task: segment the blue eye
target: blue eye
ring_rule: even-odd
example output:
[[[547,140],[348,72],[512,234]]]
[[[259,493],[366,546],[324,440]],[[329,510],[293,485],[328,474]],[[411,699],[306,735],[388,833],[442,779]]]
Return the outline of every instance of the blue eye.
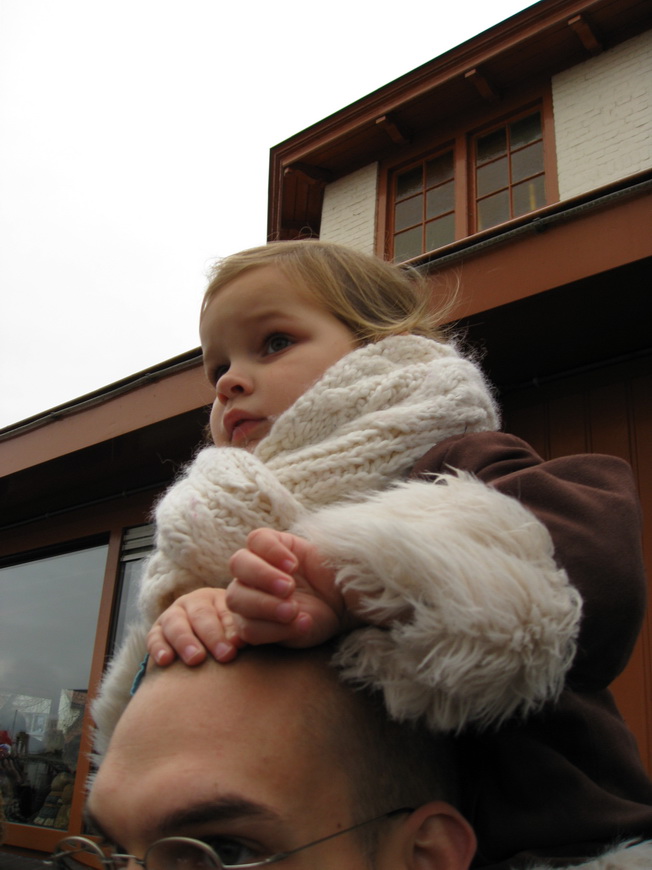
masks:
[[[264,352],[270,354],[277,353],[292,345],[295,341],[290,337],[283,334],[276,333],[267,337],[264,342]]]

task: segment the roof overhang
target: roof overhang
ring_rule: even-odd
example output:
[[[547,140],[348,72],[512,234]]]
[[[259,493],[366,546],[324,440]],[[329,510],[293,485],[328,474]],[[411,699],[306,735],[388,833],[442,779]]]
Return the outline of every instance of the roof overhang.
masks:
[[[359,100],[272,148],[270,158],[268,232],[269,239],[286,239],[319,232],[324,185],[371,162],[388,159],[433,129],[433,119],[446,119],[476,112],[488,102],[499,102],[525,86],[543,80],[629,38],[652,26],[652,4],[647,0],[543,0],[525,10]]]

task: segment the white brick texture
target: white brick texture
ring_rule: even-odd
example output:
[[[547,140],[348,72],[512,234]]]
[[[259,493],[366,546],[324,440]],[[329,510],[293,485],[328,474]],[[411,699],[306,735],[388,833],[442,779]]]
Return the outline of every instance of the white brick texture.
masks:
[[[584,193],[652,166],[652,31],[649,31],[554,77],[552,83],[559,189],[562,200]]]
[[[372,163],[326,186],[324,193],[320,234],[320,240],[342,243],[368,254],[373,254],[375,249],[376,213],[378,172],[378,163]]]

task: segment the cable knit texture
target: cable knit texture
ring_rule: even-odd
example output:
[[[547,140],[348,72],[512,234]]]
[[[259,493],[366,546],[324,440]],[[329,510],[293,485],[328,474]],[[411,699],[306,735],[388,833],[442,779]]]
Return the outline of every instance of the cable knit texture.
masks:
[[[349,678],[381,686],[394,716],[426,715],[435,729],[456,729],[471,721],[487,724],[517,710],[527,711],[558,692],[572,655],[579,613],[578,597],[554,562],[550,537],[541,522],[514,501],[467,477],[446,476],[447,485],[411,482],[395,488],[430,447],[453,434],[497,429],[499,415],[480,370],[449,345],[414,336],[397,336],[358,349],[336,363],[278,419],[253,454],[237,448],[204,448],[156,508],[156,549],[148,563],[139,595],[142,620],[111,666],[93,711],[99,731],[96,747],[101,752],[126,702],[147,628],[177,596],[204,585],[225,586],[231,580],[227,562],[253,529],[264,526],[294,531],[318,542],[338,570],[338,581],[364,592],[371,617],[411,619],[386,631],[372,627],[360,630],[344,642],[340,658]]]

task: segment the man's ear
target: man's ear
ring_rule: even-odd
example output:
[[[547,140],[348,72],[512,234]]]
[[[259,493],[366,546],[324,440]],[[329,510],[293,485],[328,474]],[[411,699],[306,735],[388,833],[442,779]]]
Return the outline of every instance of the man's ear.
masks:
[[[404,824],[403,831],[405,838],[402,843],[405,867],[413,870],[467,870],[476,851],[476,838],[470,825],[454,807],[442,801],[436,801],[427,804],[416,810]]]

